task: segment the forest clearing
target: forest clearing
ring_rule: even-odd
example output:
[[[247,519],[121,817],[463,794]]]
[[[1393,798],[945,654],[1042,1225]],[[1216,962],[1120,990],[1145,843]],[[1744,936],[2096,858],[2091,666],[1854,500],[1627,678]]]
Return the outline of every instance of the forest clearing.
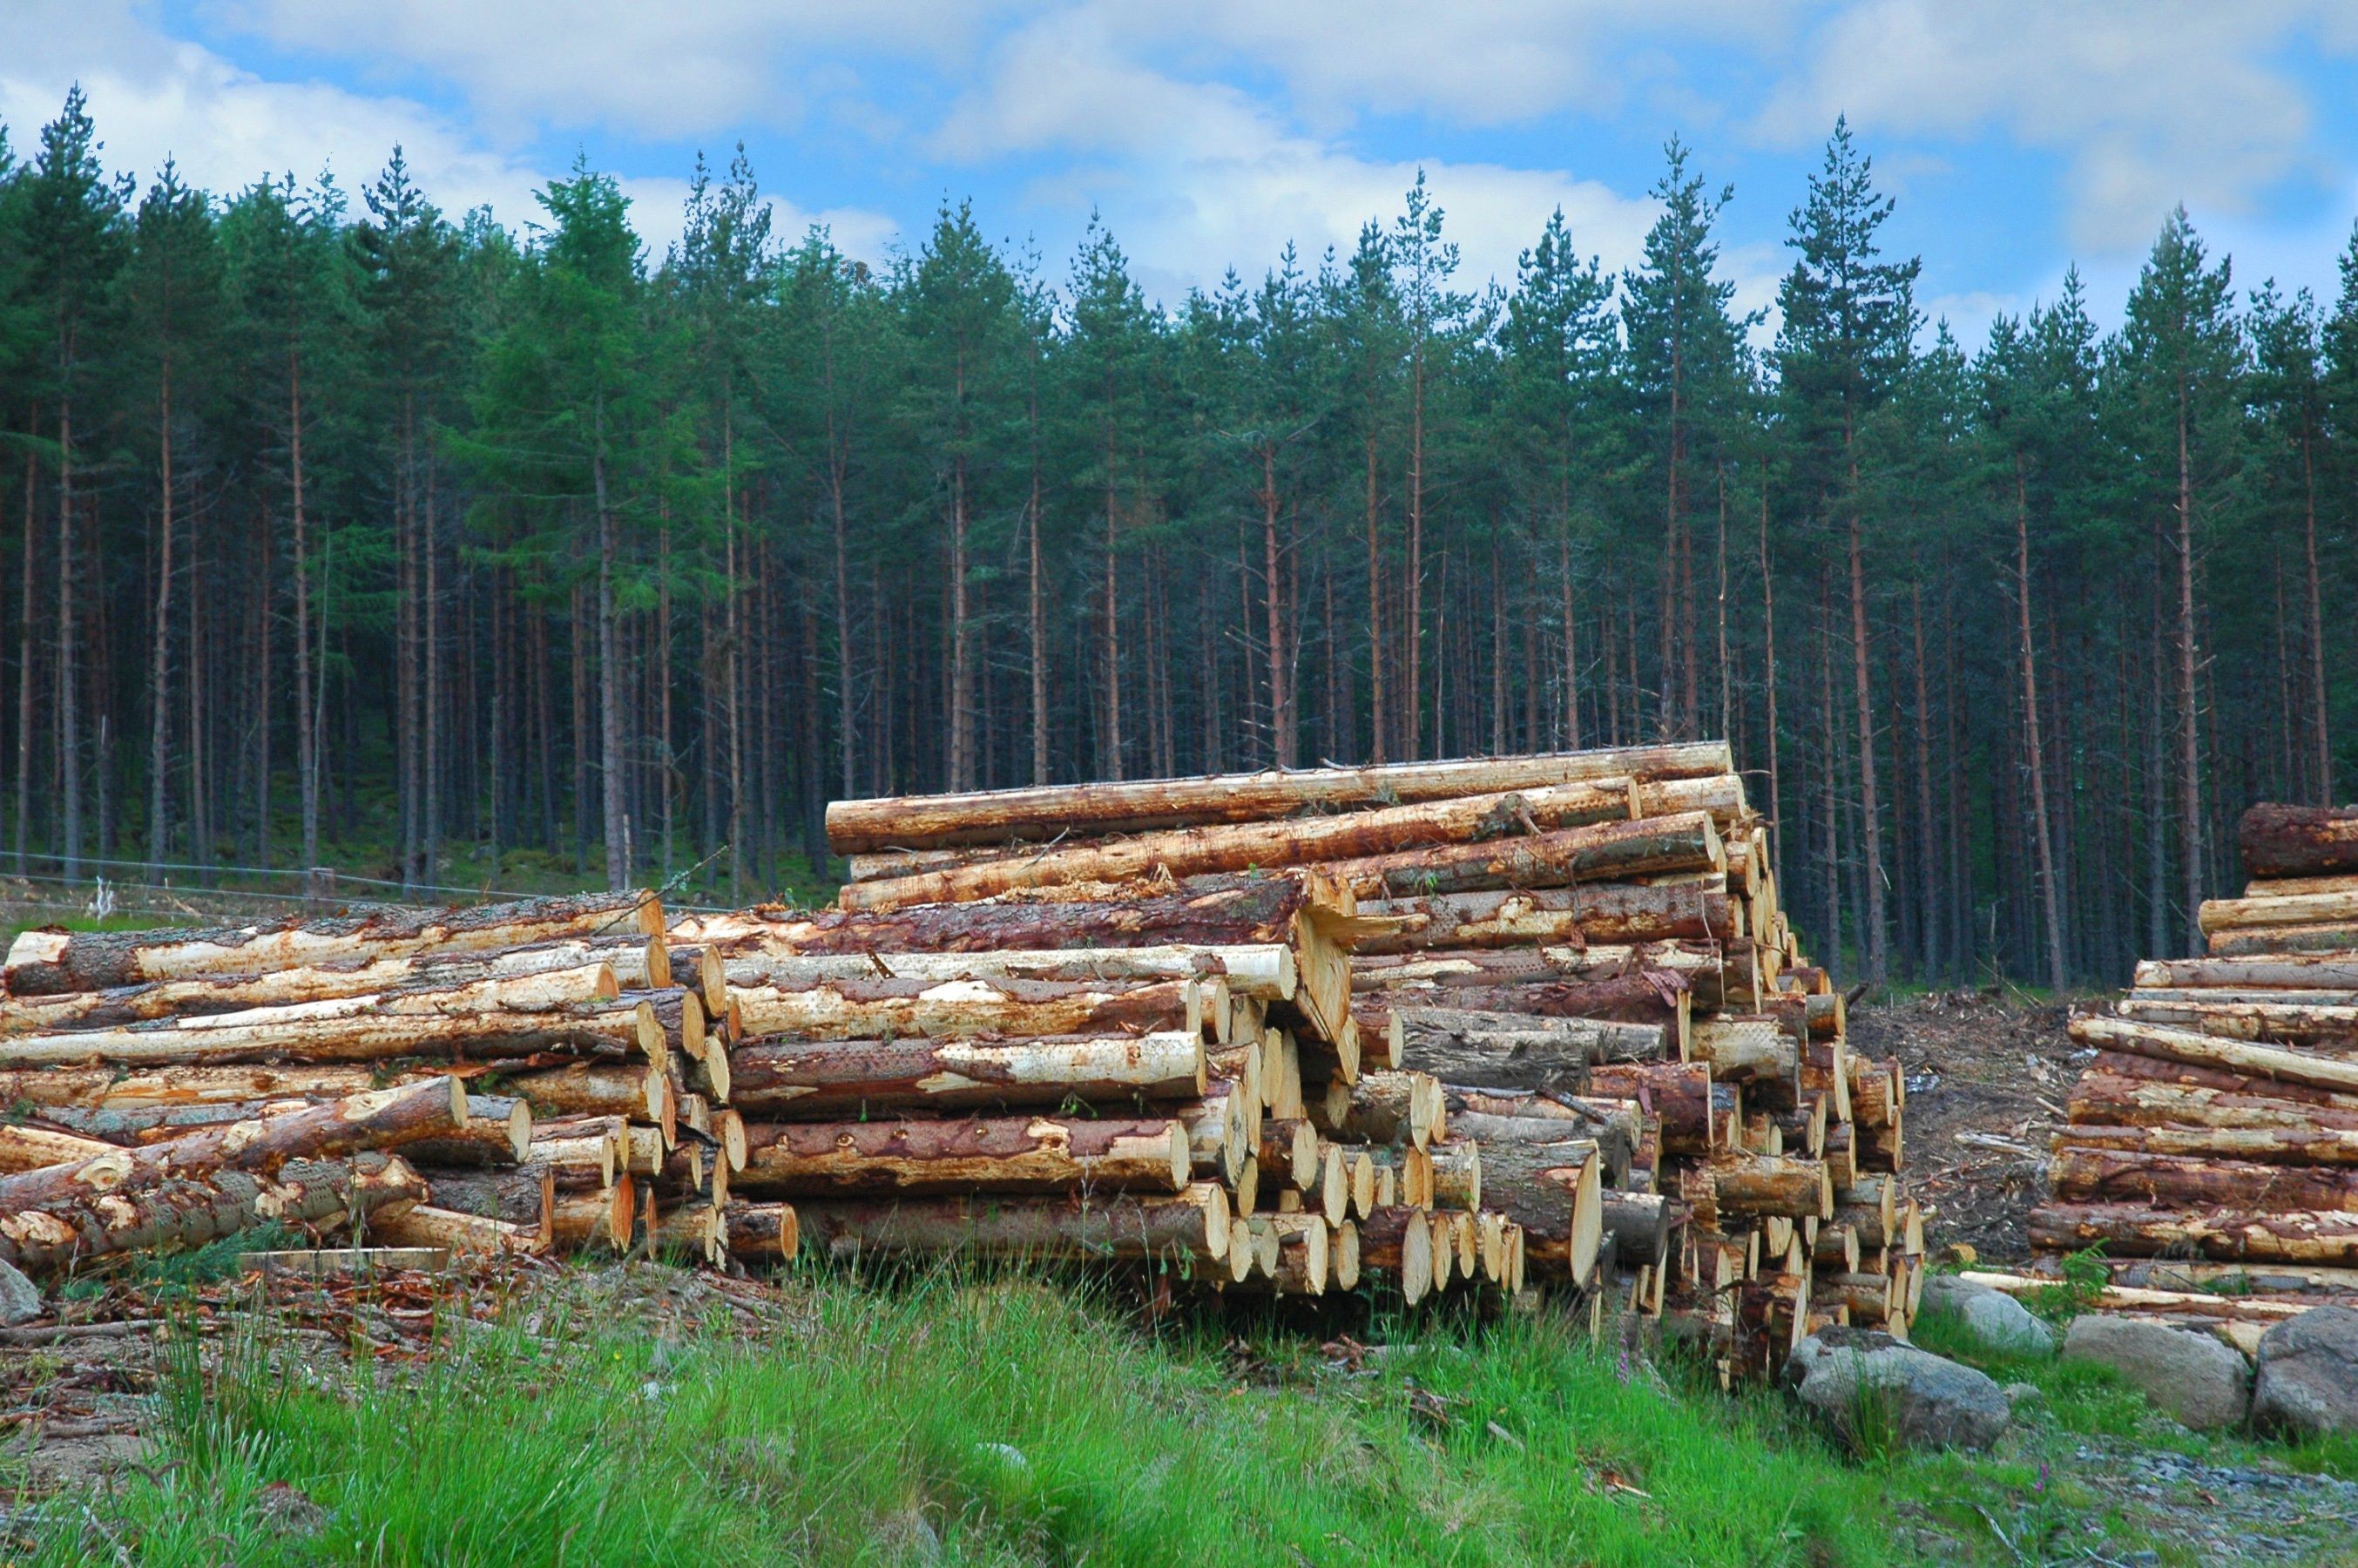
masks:
[[[366,1483],[379,1429],[428,1452],[487,1423],[511,1457],[519,1516],[604,1533],[617,1562],[756,1549],[893,1561],[1195,1560],[1204,1536],[1317,1561],[1883,1561],[2212,1562],[2230,1535],[2256,1560],[2334,1563],[2358,1504],[2358,1454],[2346,1430],[2201,1425],[2123,1370],[2057,1347],[2042,1319],[2162,1324],[2242,1362],[2277,1322],[2356,1296],[2336,1252],[2230,1250],[2243,1267],[2032,1256],[2132,1197],[2124,1176],[2082,1191],[2074,1151],[2116,1149],[2098,1062],[2009,1217],[1975,1217],[1970,1161],[2028,1130],[1968,1109],[1921,1182],[1906,1152],[1909,1100],[2007,1056],[1865,1054],[1845,993],[1798,947],[1760,822],[1721,743],[846,802],[828,825],[850,873],[832,908],[673,911],[647,891],[226,926],[19,933],[5,959],[0,1247],[22,1297],[0,1339],[22,1407],[17,1541],[38,1560],[74,1561],[134,1538],[142,1561],[340,1559],[375,1530],[415,1555],[517,1555],[449,1521],[427,1490]],[[1238,1398],[1288,1498],[1181,1471],[1120,1486],[1109,1446],[1138,1421],[1234,1423]],[[599,1476],[668,1452],[691,1430],[719,1468],[698,1504],[614,1504]],[[1821,1363],[1847,1350],[1975,1384],[1813,1396]],[[2237,1190],[2244,1166],[2207,1164],[2217,1189],[2170,1187],[2176,1146],[2120,1155],[2156,1215]],[[882,1458],[803,1475],[810,1434],[856,1399]],[[2248,1069],[2338,1081],[2331,1056],[2186,1031]],[[2141,991],[2074,1032],[2124,1031],[2115,1056],[2160,1065],[2152,1030]],[[209,1534],[185,1530],[159,1451],[225,1499]],[[1989,1335],[1963,1292],[2027,1297],[2036,1342]],[[1764,1477],[1746,1507],[1700,1506],[1735,1452]],[[1978,1241],[1935,1265],[1949,1192]],[[574,1423],[610,1426],[615,1403],[649,1405],[583,1450]],[[2261,930],[2311,927],[2312,889]],[[1927,996],[1917,1011],[2018,1009]],[[968,1369],[965,1337],[1010,1358]],[[1314,1457],[1340,1440],[1365,1465]],[[2268,914],[2221,909],[2223,932]]]

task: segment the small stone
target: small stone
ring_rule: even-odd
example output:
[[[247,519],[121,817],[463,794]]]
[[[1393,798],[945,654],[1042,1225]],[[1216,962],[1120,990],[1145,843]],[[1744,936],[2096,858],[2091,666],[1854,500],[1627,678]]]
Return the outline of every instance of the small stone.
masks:
[[[2009,1406],[1997,1383],[1978,1371],[1904,1344],[1879,1331],[1834,1326],[1809,1337],[1789,1357],[1783,1379],[1796,1398],[1813,1411],[1842,1440],[1855,1447],[1877,1434],[1910,1448],[1938,1447],[1986,1448],[2006,1431],[2011,1420]],[[1860,1430],[1871,1420],[1877,1433]]]
[[[2185,1331],[2149,1319],[2109,1314],[2084,1314],[2071,1323],[2061,1352],[2066,1359],[2112,1367],[2164,1412],[2193,1431],[2212,1431],[2241,1425],[2250,1408],[2248,1368],[2240,1354],[2206,1334]]]
[[[2047,1401],[2043,1390],[2031,1383],[2017,1381],[2004,1385],[2002,1391],[2011,1410],[2018,1419],[2027,1413],[2044,1408]]]
[[[2255,1425],[2264,1431],[2304,1438],[2358,1432],[2358,1309],[2327,1305],[2308,1312],[2273,1326],[2260,1341],[2252,1410]]]
[[[44,1314],[46,1308],[40,1290],[29,1278],[11,1264],[0,1260],[0,1323],[11,1326],[20,1325]]]

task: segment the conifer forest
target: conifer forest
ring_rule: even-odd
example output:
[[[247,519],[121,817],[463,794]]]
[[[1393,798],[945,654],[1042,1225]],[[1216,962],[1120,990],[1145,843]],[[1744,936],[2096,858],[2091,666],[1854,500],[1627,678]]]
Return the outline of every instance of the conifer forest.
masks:
[[[2061,291],[1970,343],[1918,308],[1918,259],[1893,252],[1870,150],[1838,124],[1804,189],[1730,191],[1673,141],[1639,265],[1606,271],[1559,214],[1538,213],[1512,279],[1467,277],[1437,189],[1420,180],[1344,251],[1240,257],[1216,288],[1150,299],[1102,224],[1070,257],[1041,255],[957,200],[883,260],[850,260],[821,232],[781,233],[746,159],[697,168],[679,243],[652,250],[616,180],[584,163],[547,186],[532,224],[441,211],[396,150],[364,184],[287,176],[222,192],[113,166],[81,95],[0,143],[0,871],[80,884],[97,874],[200,883],[213,868],[343,866],[422,888],[498,884],[503,858],[535,854],[596,886],[681,885],[750,899],[813,881],[833,798],[1726,736],[1775,831],[1786,904],[1812,948],[1887,980],[2119,984],[2136,957],[2189,951],[2197,903],[2237,889],[2233,824],[2252,801],[2328,802],[2357,758],[2348,589],[2358,507],[2358,247],[2330,301],[2248,276],[2169,213],[2125,304]],[[1786,270],[1772,318],[1739,312],[1714,231],[1729,200],[1790,205]]]

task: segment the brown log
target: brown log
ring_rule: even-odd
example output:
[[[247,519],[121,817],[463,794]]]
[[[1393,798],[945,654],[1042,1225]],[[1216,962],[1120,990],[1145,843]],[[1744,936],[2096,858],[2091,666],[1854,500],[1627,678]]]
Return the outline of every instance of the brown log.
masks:
[[[1498,1136],[1540,1136],[1539,1129],[1522,1125],[1534,1122],[1555,1129],[1553,1137],[1574,1136],[1595,1139],[1605,1162],[1604,1179],[1607,1185],[1622,1185],[1648,1131],[1657,1125],[1637,1100],[1525,1093],[1497,1094],[1462,1086],[1444,1085],[1444,1095],[1454,1135],[1477,1139]]]
[[[2170,1126],[2270,1129],[2314,1127],[2322,1130],[2358,1130],[2358,1095],[2341,1095],[2300,1086],[2109,1052],[2103,1053],[2075,1085],[2065,1108],[2070,1120],[2098,1125]]]
[[[792,1259],[799,1249],[799,1217],[794,1206],[782,1202],[759,1202],[733,1199],[720,1208],[721,1240],[727,1253],[741,1260],[781,1260]]]
[[[1324,1101],[1307,1108],[1320,1130],[1329,1135],[1379,1143],[1409,1143],[1421,1150],[1428,1145],[1445,1112],[1439,1084],[1427,1074],[1411,1072],[1366,1073],[1350,1088],[1342,1117],[1336,1118]]]
[[[1433,1289],[1433,1261],[1431,1229],[1425,1211],[1397,1206],[1379,1206],[1361,1217],[1357,1226],[1361,1271],[1389,1276],[1396,1281],[1405,1303],[1414,1307]]]
[[[1339,815],[1210,825],[1140,832],[1135,836],[1028,851],[846,885],[838,902],[842,908],[886,910],[924,903],[971,902],[1031,887],[1077,882],[1122,882],[1152,875],[1185,876],[1353,860],[1438,845],[1474,842],[1511,835],[1631,818],[1631,784],[1626,777],[1396,806]]]
[[[1707,1154],[1716,1145],[1718,1119],[1714,1115],[1712,1072],[1707,1062],[1603,1065],[1591,1071],[1590,1093],[1600,1097],[1638,1100],[1647,1113],[1660,1119],[1663,1152],[1682,1155]]]
[[[531,1106],[522,1098],[472,1095],[465,1097],[466,1114],[461,1124],[448,1133],[438,1134],[404,1146],[412,1162],[425,1165],[444,1164],[513,1165],[524,1162],[530,1143],[534,1120]]]
[[[12,1210],[46,1211],[93,1201],[103,1195],[143,1191],[182,1177],[203,1177],[225,1168],[270,1173],[290,1160],[321,1161],[449,1133],[466,1120],[466,1096],[459,1079],[447,1079],[371,1092],[287,1114],[192,1130],[177,1139],[135,1149],[114,1149],[72,1162],[0,1176],[0,1215]]]
[[[2274,1002],[2238,1002],[2223,1000],[2184,1002],[2151,1000],[2131,996],[2117,1003],[2117,1011],[2124,1018],[2226,1038],[2308,1046],[2342,1057],[2358,1053],[2358,1006],[2318,1006]]]
[[[1891,1246],[1902,1238],[1900,1185],[1897,1176],[1886,1173],[1863,1174],[1852,1184],[1834,1188],[1834,1223],[1850,1226],[1856,1231],[1863,1248],[1871,1249]]]
[[[732,1101],[743,1109],[772,1118],[830,1119],[867,1109],[956,1108],[1198,1098],[1206,1090],[1206,1058],[1200,1033],[1174,1031],[1131,1036],[961,1040],[888,1039],[816,1042],[765,1041],[741,1046],[731,1054]]]
[[[1626,1179],[1636,1146],[1627,1123],[1613,1119],[1569,1121],[1549,1117],[1518,1117],[1469,1112],[1461,1115],[1453,1112],[1449,1122],[1454,1139],[1466,1139],[1490,1150],[1509,1142],[1553,1142],[1578,1137],[1596,1144],[1601,1161],[1600,1178],[1606,1185],[1618,1185]]]
[[[1298,982],[1293,949],[1280,943],[1210,946],[1192,945],[1045,951],[761,954],[731,960],[725,966],[730,984],[741,987],[797,987],[835,980],[877,979],[941,982],[969,979],[1128,985],[1224,976],[1231,993],[1267,1002],[1292,1000]]]
[[[1429,1147],[1433,1173],[1433,1200],[1435,1206],[1467,1211],[1477,1209],[1482,1206],[1483,1184],[1481,1145],[1472,1135],[1464,1135]]]
[[[44,1207],[11,1206],[0,1211],[0,1258],[27,1270],[44,1271],[118,1251],[198,1245],[266,1223],[335,1227],[350,1218],[421,1201],[427,1184],[415,1170],[395,1154],[370,1151],[341,1160],[291,1160],[273,1171],[218,1168],[203,1173],[175,1173],[135,1189],[103,1190],[88,1186],[59,1192]]]
[[[170,1066],[146,1072],[127,1072],[107,1067],[60,1067],[0,1072],[0,1102],[56,1108],[133,1109],[239,1104],[289,1098],[338,1098],[382,1086],[375,1071],[365,1065],[254,1065]],[[444,1064],[416,1076],[444,1076],[450,1069]]]
[[[1725,890],[1693,883],[1660,887],[1618,882],[1544,889],[1510,889],[1372,900],[1360,904],[1360,914],[1398,924],[1399,927],[1363,937],[1356,951],[1368,954],[1405,953],[1429,949],[1507,948],[1543,945],[1625,944],[1682,939],[1733,942],[1738,934],[1734,906]]]
[[[540,1115],[553,1117],[581,1115],[617,1115],[659,1123],[664,1119],[667,1099],[663,1066],[636,1064],[579,1063],[514,1074],[505,1080],[505,1086]]]
[[[1524,1012],[1480,1012],[1451,1008],[1401,1007],[1391,1010],[1394,1065],[1428,1072],[1454,1082],[1516,1088],[1546,1088],[1575,1093],[1587,1082],[1590,1064],[1663,1060],[1667,1042],[1662,1025],[1595,1019],[1541,1017]]]
[[[1682,1202],[1663,1195],[1633,1193],[1606,1188],[1601,1194],[1604,1229],[1612,1238],[1614,1259],[1619,1267],[1660,1266],[1668,1258],[1671,1239],[1679,1226],[1684,1223],[1689,1211]]]
[[[1023,1198],[990,1194],[925,1198],[807,1200],[795,1206],[802,1231],[820,1248],[838,1252],[860,1249],[1071,1261],[1168,1259],[1202,1267],[1227,1258],[1232,1220],[1226,1192],[1215,1184],[1196,1183],[1168,1197],[1129,1195],[1056,1195]]]
[[[1684,1055],[1691,999],[1682,978],[1670,970],[1648,969],[1610,979],[1572,984],[1541,983],[1505,986],[1454,985],[1407,986],[1358,997],[1352,1012],[1364,1037],[1376,1033],[1390,1033],[1391,1012],[1403,1008],[1441,1007],[1450,1011],[1521,1013],[1545,1018],[1579,1018],[1653,1025],[1665,1031],[1665,1054],[1674,1047]]]
[[[1269,1118],[1260,1121],[1256,1154],[1263,1179],[1272,1181],[1277,1187],[1306,1192],[1316,1184],[1320,1174],[1320,1146],[1316,1131],[1306,1118],[1287,1119]]]
[[[811,982],[797,986],[732,986],[731,991],[751,1036],[792,1035],[809,1040],[861,1040],[887,1036],[1048,1036],[1179,1031],[1201,1034],[1214,1022],[1212,1002],[1220,994],[1209,979],[1117,983],[995,979],[936,980],[869,978]],[[1222,996],[1217,1027],[1228,1027]]]
[[[1765,1217],[1836,1218],[1835,1191],[1823,1162],[1797,1157],[1725,1152],[1681,1173],[1681,1196],[1693,1209],[1695,1221],[1707,1228],[1730,1228],[1729,1224]]]
[[[552,1168],[544,1163],[529,1163],[511,1171],[493,1171],[427,1168],[421,1173],[429,1184],[431,1204],[441,1208],[498,1221],[533,1233],[538,1238],[535,1250],[544,1250],[555,1241],[554,1220],[557,1190]]]
[[[420,1203],[396,1214],[383,1214],[371,1219],[369,1227],[372,1240],[377,1245],[441,1249],[458,1254],[486,1256],[513,1256],[533,1254],[546,1250],[549,1240],[543,1228]]]
[[[1362,898],[1394,898],[1612,881],[1650,871],[1723,871],[1725,849],[1708,814],[1691,813],[1679,816],[1562,829],[1531,836],[1404,851],[1327,863],[1325,869]]]
[[[625,1173],[606,1188],[557,1192],[551,1206],[552,1246],[568,1251],[600,1247],[619,1252],[628,1250],[636,1228],[639,1189],[634,1178]]]
[[[2167,1208],[2236,1207],[2358,1211],[2358,1173],[2349,1170],[2260,1163],[2206,1155],[2182,1155],[2071,1144],[2058,1144],[2049,1162],[2050,1190],[2058,1203],[2108,1203],[2138,1201]]]
[[[2032,1209],[2028,1224],[2034,1250],[2075,1252],[2102,1242],[2116,1256],[2197,1256],[2209,1259],[2346,1265],[2358,1264],[2358,1215],[2339,1211],[2255,1212],[2246,1208],[2163,1210],[2142,1205],[2056,1205]]]
[[[1582,1281],[1595,1269],[1604,1230],[1601,1165],[1594,1141],[1570,1140],[1556,1143],[1520,1142],[1495,1144],[1485,1150],[1485,1195],[1489,1206],[1525,1227],[1531,1265],[1550,1279]]]
[[[9,951],[5,968],[5,990],[19,997],[114,989],[145,982],[232,975],[257,975],[291,968],[508,947],[549,940],[628,934],[659,936],[664,929],[659,902],[649,892],[634,892],[540,899],[442,911],[390,911],[355,917],[233,927],[83,933],[48,928],[20,934]]]
[[[1771,1016],[1719,1016],[1694,1020],[1691,1027],[1690,1051],[1693,1059],[1709,1064],[1714,1082],[1739,1083],[1757,1088],[1775,1086],[1790,1093],[1798,1088],[1801,1046],[1785,1024]]]
[[[1016,1192],[1058,1191],[1086,1185],[1099,1190],[1179,1191],[1189,1180],[1187,1130],[1178,1121],[1078,1119],[1033,1116],[942,1121],[884,1120],[863,1122],[748,1124],[748,1160],[737,1184],[744,1192],[786,1195],[873,1192],[945,1193],[972,1190]]]
[[[2358,808],[2296,806],[2263,803],[2248,808],[2238,826],[2238,843],[2246,874],[2255,878],[2342,875],[2358,871]]]
[[[1033,787],[966,794],[835,802],[827,810],[829,849],[838,854],[1061,838],[1067,834],[1135,833],[1185,826],[1252,822],[1313,811],[1345,812],[1519,790],[1532,790],[1614,777],[1651,780],[1727,774],[1734,766],[1725,742],[1713,741],[1508,758],[1222,775],[1133,783]]]
[[[2358,1093],[2358,1064],[2131,1020],[2101,1018],[2076,1018],[2069,1025],[2073,1040],[2107,1049],[2349,1093]]]

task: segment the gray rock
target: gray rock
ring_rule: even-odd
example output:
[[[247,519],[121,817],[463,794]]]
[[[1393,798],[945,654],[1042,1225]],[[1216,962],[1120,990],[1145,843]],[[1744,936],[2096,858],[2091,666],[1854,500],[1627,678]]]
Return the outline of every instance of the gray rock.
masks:
[[[1975,1370],[1906,1345],[1879,1331],[1836,1327],[1820,1331],[1796,1348],[1783,1371],[1786,1386],[1802,1404],[1812,1409],[1841,1440],[1854,1447],[1886,1440],[1911,1448],[1942,1447],[1986,1448],[2006,1431],[2011,1419],[2006,1398],[1994,1380]]]
[[[2018,1381],[2006,1384],[2002,1390],[2010,1409],[2018,1419],[2044,1409],[2047,1401],[2043,1390],[2034,1384]]]
[[[9,1326],[20,1325],[44,1314],[46,1308],[40,1290],[29,1278],[12,1265],[0,1260],[0,1323]]]
[[[2156,1406],[2190,1429],[2207,1432],[2242,1424],[2249,1410],[2249,1376],[2243,1356],[2211,1336],[2142,1318],[2087,1314],[2071,1322],[2063,1345],[2063,1357],[2114,1368]]]
[[[2252,1410],[2254,1424],[2263,1430],[2305,1438],[2358,1431],[2358,1309],[2325,1305],[2271,1327],[2260,1342]]]
[[[1920,1310],[1928,1313],[1945,1313],[1958,1317],[1973,1338],[1986,1348],[2015,1354],[2043,1356],[2054,1353],[2054,1332],[2009,1294],[1952,1275],[1928,1275],[1925,1279]]]

